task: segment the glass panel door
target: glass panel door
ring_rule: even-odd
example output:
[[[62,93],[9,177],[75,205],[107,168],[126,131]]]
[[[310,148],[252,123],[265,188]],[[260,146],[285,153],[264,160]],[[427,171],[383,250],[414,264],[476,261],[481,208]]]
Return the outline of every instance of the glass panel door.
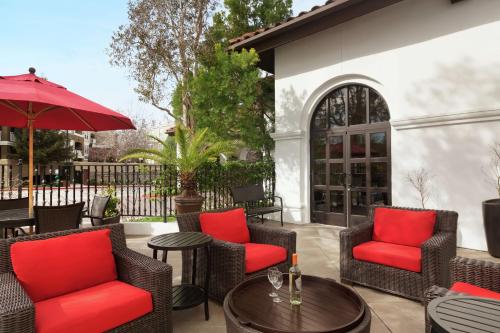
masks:
[[[310,161],[311,171],[311,217],[313,222],[344,226],[356,225],[367,220],[369,205],[391,205],[391,197],[390,115],[387,105],[382,97],[372,88],[357,84],[349,84],[330,92],[318,105],[311,121]]]

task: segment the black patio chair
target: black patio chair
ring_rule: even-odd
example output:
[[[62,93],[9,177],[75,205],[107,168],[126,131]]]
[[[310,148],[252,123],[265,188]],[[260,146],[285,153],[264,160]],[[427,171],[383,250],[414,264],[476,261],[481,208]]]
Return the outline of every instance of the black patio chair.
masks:
[[[280,218],[281,226],[283,226],[283,202],[281,197],[277,196],[266,196],[264,191],[263,184],[253,184],[237,187],[232,187],[231,191],[235,205],[239,204],[243,204],[244,206],[247,218],[256,217],[261,217],[262,224],[264,222],[264,215],[273,213],[280,212]],[[276,205],[276,199],[279,199],[279,205]]]
[[[23,209],[28,209],[29,207],[29,200],[26,196],[26,198],[10,199],[0,200],[0,210]],[[4,238],[8,237],[9,230],[14,238],[18,235],[18,231],[20,231],[24,234],[26,234],[26,232],[21,228],[15,229],[17,228],[6,228],[4,231]]]
[[[107,196],[97,195],[93,199],[91,208],[88,214],[84,215],[84,217],[86,217],[90,218],[90,219],[92,226],[96,226],[103,225],[103,221],[105,212],[109,201],[111,196]]]
[[[67,230],[78,229],[82,218],[82,212],[85,202],[79,202],[79,203],[63,206],[55,206],[51,207],[39,206],[34,206],[35,224],[36,234],[40,234],[50,232],[54,232]]]

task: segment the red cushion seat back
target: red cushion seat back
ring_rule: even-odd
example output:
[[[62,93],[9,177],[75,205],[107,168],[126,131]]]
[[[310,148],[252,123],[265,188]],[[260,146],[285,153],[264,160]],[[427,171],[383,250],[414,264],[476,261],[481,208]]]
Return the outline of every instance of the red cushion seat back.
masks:
[[[374,212],[374,221],[373,240],[383,242],[409,246],[419,247],[427,240],[433,236],[437,213],[431,210],[425,211],[418,211],[398,209],[388,208],[376,208]]]
[[[242,244],[250,242],[250,234],[246,222],[246,218],[243,207],[236,209],[223,212],[219,212],[201,213],[199,218],[200,220],[200,225],[202,232],[211,236],[215,239],[229,242]]]
[[[117,279],[116,267],[113,255],[109,229],[80,233],[42,240],[19,242],[14,243],[11,247],[11,259],[14,272],[27,293],[34,302],[40,301],[84,289]]]
[[[500,300],[500,293],[498,293],[488,289],[482,288],[478,286],[471,284],[463,282],[455,282],[450,289],[451,290],[460,293],[465,293],[472,296],[487,298],[498,300]]]

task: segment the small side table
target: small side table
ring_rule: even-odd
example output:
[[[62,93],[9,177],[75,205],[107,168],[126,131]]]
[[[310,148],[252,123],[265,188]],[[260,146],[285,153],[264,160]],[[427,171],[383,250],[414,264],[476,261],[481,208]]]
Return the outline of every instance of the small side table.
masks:
[[[500,332],[500,301],[490,299],[468,296],[446,296],[437,298],[431,301],[428,306],[428,313],[432,326],[431,332],[436,333],[461,333]]]
[[[208,296],[210,257],[210,246],[213,240],[210,236],[199,232],[179,232],[175,233],[165,234],[153,237],[148,243],[148,247],[153,249],[153,258],[158,259],[158,251],[163,251],[162,260],[166,264],[168,251],[192,250],[193,254],[192,279],[192,284],[182,284],[178,286],[173,286],[172,292],[173,306],[173,310],[180,310],[195,307],[204,302],[205,310],[205,320],[209,320]],[[197,253],[198,248],[206,248],[207,254],[207,259],[205,281],[205,285],[203,289],[195,284],[196,273]]]

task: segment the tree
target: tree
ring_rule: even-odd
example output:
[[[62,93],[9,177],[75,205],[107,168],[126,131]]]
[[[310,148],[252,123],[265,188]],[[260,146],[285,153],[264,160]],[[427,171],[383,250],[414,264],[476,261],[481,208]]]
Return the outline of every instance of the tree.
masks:
[[[34,134],[34,163],[44,165],[54,162],[62,162],[73,159],[74,157],[72,149],[68,144],[66,135],[54,130],[36,130]],[[10,157],[16,159],[22,159],[26,164],[28,161],[28,135],[27,130],[15,130],[15,138],[14,151]]]
[[[242,141],[251,149],[265,152],[269,155],[274,143],[269,134],[274,130],[274,77],[265,74],[257,68],[259,59],[257,53],[253,50],[243,50],[239,53],[224,51],[231,39],[246,32],[255,30],[285,19],[291,15],[292,0],[252,0],[244,2],[237,0],[224,0],[225,10],[214,14],[213,23],[208,32],[203,53],[199,58],[201,65],[197,73],[190,79],[190,87],[192,98],[193,114],[199,127],[210,127],[215,135],[223,139],[237,139]],[[178,108],[180,104],[178,97],[173,104],[174,109]]]
[[[500,196],[500,143],[495,143],[491,148],[492,156],[491,161],[491,165],[492,173],[494,177],[495,181],[495,186],[497,190],[499,198]]]
[[[96,146],[91,147],[89,154],[89,161],[93,161],[112,162],[116,161],[128,151],[131,149],[146,148],[154,148],[158,146],[156,141],[149,138],[148,135],[152,133],[151,130],[157,126],[155,120],[151,121],[144,119],[135,118],[132,122],[136,125],[136,130],[108,131],[100,132],[96,133]]]
[[[431,196],[432,192],[431,183],[433,176],[425,168],[421,168],[412,171],[407,174],[407,180],[410,185],[416,190],[419,196],[422,208],[426,209],[425,205],[428,200]]]
[[[113,36],[109,51],[112,64],[128,68],[132,77],[137,83],[136,90],[142,100],[151,104],[178,120],[182,120],[188,127],[193,127],[193,120],[190,113],[191,107],[191,99],[188,83],[189,77],[195,73],[198,64],[196,60],[203,44],[203,37],[207,29],[209,18],[214,8],[215,0],[131,0],[129,4],[128,14],[129,22],[125,25],[120,26]],[[166,106],[171,91],[176,88],[180,89],[182,108],[182,117]]]
[[[193,114],[196,119],[196,123],[199,128],[207,127],[212,129],[212,133],[221,140],[238,140],[244,142],[249,148],[260,151],[271,151],[273,142],[268,133],[268,124],[271,119],[267,112],[269,108],[262,107],[258,99],[264,95],[263,86],[267,81],[261,78],[259,70],[256,66],[259,60],[257,53],[253,49],[249,51],[243,50],[239,53],[235,52],[227,52],[218,44],[215,53],[215,59],[212,65],[201,67],[196,77],[192,78],[191,83],[193,110]]]
[[[179,172],[182,196],[187,197],[193,197],[197,196],[196,187],[196,172],[203,164],[212,159],[217,158],[220,154],[227,153],[231,153],[235,148],[238,143],[230,141],[222,141],[212,142],[207,128],[201,129],[195,132],[181,125],[176,126],[175,143],[170,137],[164,140],[162,140],[154,136],[149,136],[162,146],[158,149],[135,149],[131,150],[119,160],[135,159],[139,158],[154,161],[162,165],[172,165],[176,167]]]

